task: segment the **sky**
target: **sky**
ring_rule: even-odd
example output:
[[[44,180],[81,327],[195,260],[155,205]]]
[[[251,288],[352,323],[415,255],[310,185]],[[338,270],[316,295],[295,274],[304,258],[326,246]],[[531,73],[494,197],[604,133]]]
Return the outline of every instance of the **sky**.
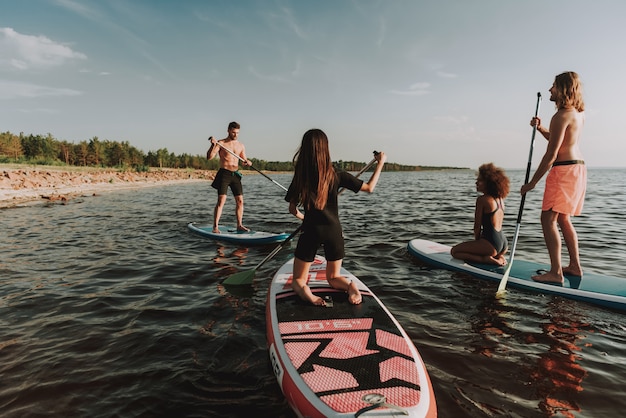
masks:
[[[45,135],[75,143],[92,139],[126,141],[145,152],[164,148],[176,154],[205,155],[209,136],[226,137],[229,121],[241,123],[239,139],[245,145],[248,158],[270,161],[291,161],[306,130],[320,127],[329,137],[332,160],[369,161],[374,150],[385,151],[390,163],[477,168],[486,161],[510,169],[527,167],[533,129],[528,125],[536,107],[538,91],[542,96],[539,113],[546,127],[555,110],[548,91],[557,73],[576,70],[585,86],[586,124],[580,146],[589,167],[624,167],[626,118],[623,113],[626,88],[626,3],[622,0],[362,0],[254,0],[0,0],[0,132]],[[535,167],[545,150],[546,141],[537,133],[532,158]]]

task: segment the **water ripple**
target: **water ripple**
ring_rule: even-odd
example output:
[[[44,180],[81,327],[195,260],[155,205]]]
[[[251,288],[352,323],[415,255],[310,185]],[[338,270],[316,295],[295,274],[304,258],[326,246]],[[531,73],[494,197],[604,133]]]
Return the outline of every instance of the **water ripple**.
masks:
[[[226,289],[220,282],[234,272],[254,268],[275,246],[245,248],[206,240],[187,231],[187,222],[210,222],[215,196],[208,183],[114,193],[50,205],[3,210],[0,270],[0,415],[6,417],[75,416],[109,417],[114,416],[247,417],[252,409],[257,417],[293,417],[273,375],[267,356],[265,333],[265,296],[273,272],[292,255],[293,243],[257,270],[252,288]],[[412,338],[428,366],[441,417],[478,417],[619,416],[626,409],[624,376],[626,372],[626,324],[622,314],[552,296],[510,290],[504,299],[494,297],[497,284],[448,271],[429,268],[406,253],[407,241],[418,237],[452,244],[472,238],[475,172],[469,170],[448,172],[384,173],[374,195],[345,193],[341,198],[341,215],[346,237],[346,267],[365,281],[387,305]],[[623,276],[625,198],[621,191],[625,170],[591,170],[585,212],[574,220],[580,238],[581,256],[585,269]],[[247,226],[275,232],[292,232],[298,224],[288,213],[283,191],[260,176],[245,176]],[[516,257],[548,261],[539,221],[541,189],[527,197]],[[505,230],[512,238],[520,196],[513,192],[506,202]],[[222,224],[234,224],[234,204],[230,195]],[[283,185],[289,184],[289,174],[271,176]],[[523,172],[510,172],[513,181],[523,178]]]

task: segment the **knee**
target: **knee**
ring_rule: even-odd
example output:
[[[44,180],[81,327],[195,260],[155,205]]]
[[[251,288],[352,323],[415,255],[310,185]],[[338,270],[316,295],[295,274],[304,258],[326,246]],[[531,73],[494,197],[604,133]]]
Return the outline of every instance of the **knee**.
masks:
[[[558,219],[557,214],[554,213],[556,212],[548,211],[543,211],[541,215],[541,221],[542,225],[546,226],[556,224]]]
[[[558,214],[557,221],[559,224],[560,225],[566,225],[571,223],[570,216],[567,214]]]

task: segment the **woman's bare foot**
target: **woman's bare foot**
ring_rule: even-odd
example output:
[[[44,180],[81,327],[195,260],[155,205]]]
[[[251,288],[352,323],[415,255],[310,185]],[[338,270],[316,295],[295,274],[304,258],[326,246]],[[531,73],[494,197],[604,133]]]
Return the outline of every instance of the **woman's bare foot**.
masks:
[[[348,299],[351,304],[357,305],[361,303],[362,301],[362,297],[358,288],[356,284],[352,281],[351,281],[348,288],[347,293],[348,291]]]
[[[547,272],[545,273],[540,275],[532,276],[532,280],[539,282],[546,283],[555,283],[561,284],[565,283],[563,277],[557,274],[551,272]]]
[[[563,275],[577,277],[582,278],[583,274],[581,269],[575,267],[570,266],[563,268]]]
[[[213,231],[211,232],[218,234],[220,234],[220,231],[218,226],[214,226],[213,229]]]
[[[493,257],[489,257],[489,263],[498,265],[499,266],[504,266],[508,263],[507,262],[504,256],[500,255],[501,256]]]
[[[238,225],[240,226],[237,226],[237,231],[242,232],[249,232],[250,230],[250,229],[242,225]]]
[[[313,294],[309,287],[305,284],[306,285],[300,286],[295,280],[292,284],[292,288],[299,296],[303,300],[309,302],[314,305],[319,306],[324,306],[325,304],[324,300],[320,297]]]

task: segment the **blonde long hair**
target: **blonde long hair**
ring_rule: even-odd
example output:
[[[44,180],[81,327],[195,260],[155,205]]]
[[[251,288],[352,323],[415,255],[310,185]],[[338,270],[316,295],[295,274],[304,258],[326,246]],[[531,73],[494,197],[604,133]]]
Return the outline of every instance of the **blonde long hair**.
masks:
[[[300,147],[294,156],[293,161],[295,169],[293,182],[297,195],[297,199],[296,204],[302,204],[305,209],[310,209],[314,208],[320,210],[326,207],[329,191],[337,180],[337,175],[333,167],[330,155],[327,136],[321,129],[311,129],[304,133]]]
[[[582,91],[582,84],[577,73],[572,71],[568,71],[558,75],[555,78],[555,88],[556,92],[555,97],[555,104],[558,109],[571,106],[580,112],[583,112],[585,108]]]

